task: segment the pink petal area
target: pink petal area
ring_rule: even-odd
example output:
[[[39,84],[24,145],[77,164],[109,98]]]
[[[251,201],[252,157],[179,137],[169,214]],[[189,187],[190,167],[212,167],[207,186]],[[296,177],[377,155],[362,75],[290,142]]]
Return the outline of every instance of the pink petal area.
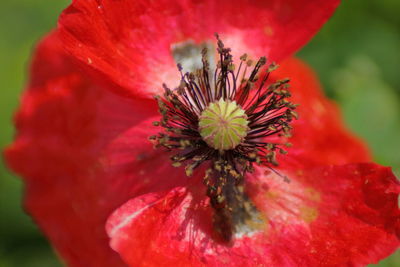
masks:
[[[148,1],[75,0],[69,8],[64,11],[59,22],[59,28],[65,49],[99,80],[112,84],[116,91],[125,95],[133,95],[148,96],[160,91],[160,85],[163,81],[172,87],[176,86],[179,80],[170,48],[175,44],[191,40],[196,43],[209,42],[215,43],[214,33],[218,32],[238,57],[244,53],[251,53],[254,57],[265,56],[272,60],[277,61],[289,56],[306,43],[332,14],[340,0],[291,0],[253,1],[242,0],[230,1],[216,1],[212,0],[202,1],[182,0],[173,2],[164,0]]]
[[[397,197],[400,190],[399,185],[390,170],[373,164],[351,164],[343,166],[333,166],[319,167],[289,174],[293,183],[287,184],[278,177],[267,175],[250,178],[247,190],[264,217],[265,224],[260,231],[236,238],[233,244],[224,244],[214,241],[211,223],[211,212],[204,197],[193,195],[191,189],[177,188],[163,195],[157,194],[142,195],[129,201],[116,211],[109,219],[106,227],[111,240],[111,245],[130,266],[303,266],[361,266],[378,261],[393,252],[400,244],[395,232],[399,222],[399,211],[397,205]]]

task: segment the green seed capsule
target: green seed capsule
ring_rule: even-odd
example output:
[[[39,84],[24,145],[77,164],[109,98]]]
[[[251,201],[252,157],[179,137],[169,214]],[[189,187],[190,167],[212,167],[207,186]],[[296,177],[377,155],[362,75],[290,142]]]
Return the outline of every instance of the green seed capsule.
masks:
[[[202,112],[199,118],[199,128],[200,134],[205,142],[211,147],[222,152],[234,148],[241,143],[246,136],[248,131],[248,121],[245,112],[235,101],[225,100],[222,98],[216,102],[210,103],[208,107]]]

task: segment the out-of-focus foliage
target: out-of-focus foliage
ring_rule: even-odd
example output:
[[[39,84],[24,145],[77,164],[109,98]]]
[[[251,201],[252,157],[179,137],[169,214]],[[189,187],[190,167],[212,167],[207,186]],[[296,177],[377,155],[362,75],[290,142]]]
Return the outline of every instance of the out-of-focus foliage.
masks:
[[[337,12],[322,30],[298,55],[312,65],[318,74],[329,96],[339,103],[348,127],[368,142],[374,154],[376,161],[384,165],[392,166],[399,176],[400,172],[400,81],[400,0],[344,0]],[[13,135],[12,115],[18,104],[19,96],[26,81],[29,57],[36,42],[56,24],[57,16],[69,1],[65,0],[1,0],[0,17],[0,148],[10,143]],[[12,267],[16,266],[33,267],[61,266],[46,240],[21,208],[22,188],[21,182],[9,172],[1,160],[0,165],[0,267]],[[387,267],[400,266],[400,252],[378,264]]]
[[[400,18],[397,14],[400,10],[400,1],[396,0],[370,1],[362,0],[344,1],[333,17],[318,34],[298,55],[304,59],[314,67],[323,84],[327,94],[340,104],[346,122],[349,128],[368,143],[372,150],[376,161],[383,165],[392,166],[398,176],[400,172],[400,110]]]

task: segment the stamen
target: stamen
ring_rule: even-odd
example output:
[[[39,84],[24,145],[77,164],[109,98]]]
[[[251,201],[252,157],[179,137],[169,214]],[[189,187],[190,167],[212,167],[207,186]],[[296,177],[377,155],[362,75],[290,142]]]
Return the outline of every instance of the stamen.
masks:
[[[204,164],[208,165],[203,182],[207,189],[207,195],[210,199],[210,203],[215,212],[214,219],[215,230],[225,242],[230,241],[235,234],[257,230],[251,221],[262,224],[261,216],[246,193],[244,180],[246,173],[254,171],[253,164],[262,165],[279,174],[275,169],[278,165],[277,154],[287,154],[284,148],[292,146],[285,140],[290,136],[291,128],[290,124],[293,119],[297,119],[298,115],[294,110],[298,106],[290,102],[289,79],[278,80],[273,83],[268,81],[271,72],[278,67],[274,62],[265,67],[267,60],[263,56],[254,64],[246,54],[240,57],[240,63],[238,69],[234,64],[230,49],[226,47],[216,34],[219,60],[213,72],[208,60],[207,48],[203,49],[201,56],[202,68],[190,73],[183,73],[182,65],[178,64],[178,69],[181,74],[180,86],[173,90],[164,85],[164,97],[156,96],[162,118],[159,122],[154,122],[154,126],[163,127],[165,131],[149,138],[154,144],[156,148],[163,147],[168,151],[177,152],[171,158],[173,167],[185,166],[186,176],[191,176],[198,167]]]

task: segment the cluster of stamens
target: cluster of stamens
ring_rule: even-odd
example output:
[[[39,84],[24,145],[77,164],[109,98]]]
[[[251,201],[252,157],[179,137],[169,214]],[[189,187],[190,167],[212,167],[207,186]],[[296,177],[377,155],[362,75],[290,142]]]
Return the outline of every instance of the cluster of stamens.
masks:
[[[286,141],[290,134],[290,122],[297,117],[296,106],[289,101],[289,79],[267,82],[271,72],[278,67],[273,63],[266,67],[266,58],[262,57],[254,64],[246,54],[240,57],[240,63],[237,68],[234,64],[230,49],[225,47],[217,34],[219,60],[215,70],[211,70],[207,57],[207,49],[202,50],[202,68],[192,73],[183,73],[182,68],[178,63],[181,80],[179,87],[173,90],[164,85],[165,95],[156,97],[162,117],[160,121],[154,122],[153,125],[162,127],[166,130],[150,138],[157,147],[163,147],[170,151],[176,152],[171,158],[173,166],[178,167],[184,165],[188,176],[192,175],[194,170],[200,166],[206,166],[203,183],[207,188],[207,192],[211,205],[215,211],[214,222],[215,228],[225,242],[231,240],[233,234],[250,220],[257,220],[257,210],[246,195],[243,180],[247,172],[252,172],[255,164],[263,165],[275,172],[274,167],[278,165],[276,158],[277,153],[286,154],[285,147],[291,146]]]

